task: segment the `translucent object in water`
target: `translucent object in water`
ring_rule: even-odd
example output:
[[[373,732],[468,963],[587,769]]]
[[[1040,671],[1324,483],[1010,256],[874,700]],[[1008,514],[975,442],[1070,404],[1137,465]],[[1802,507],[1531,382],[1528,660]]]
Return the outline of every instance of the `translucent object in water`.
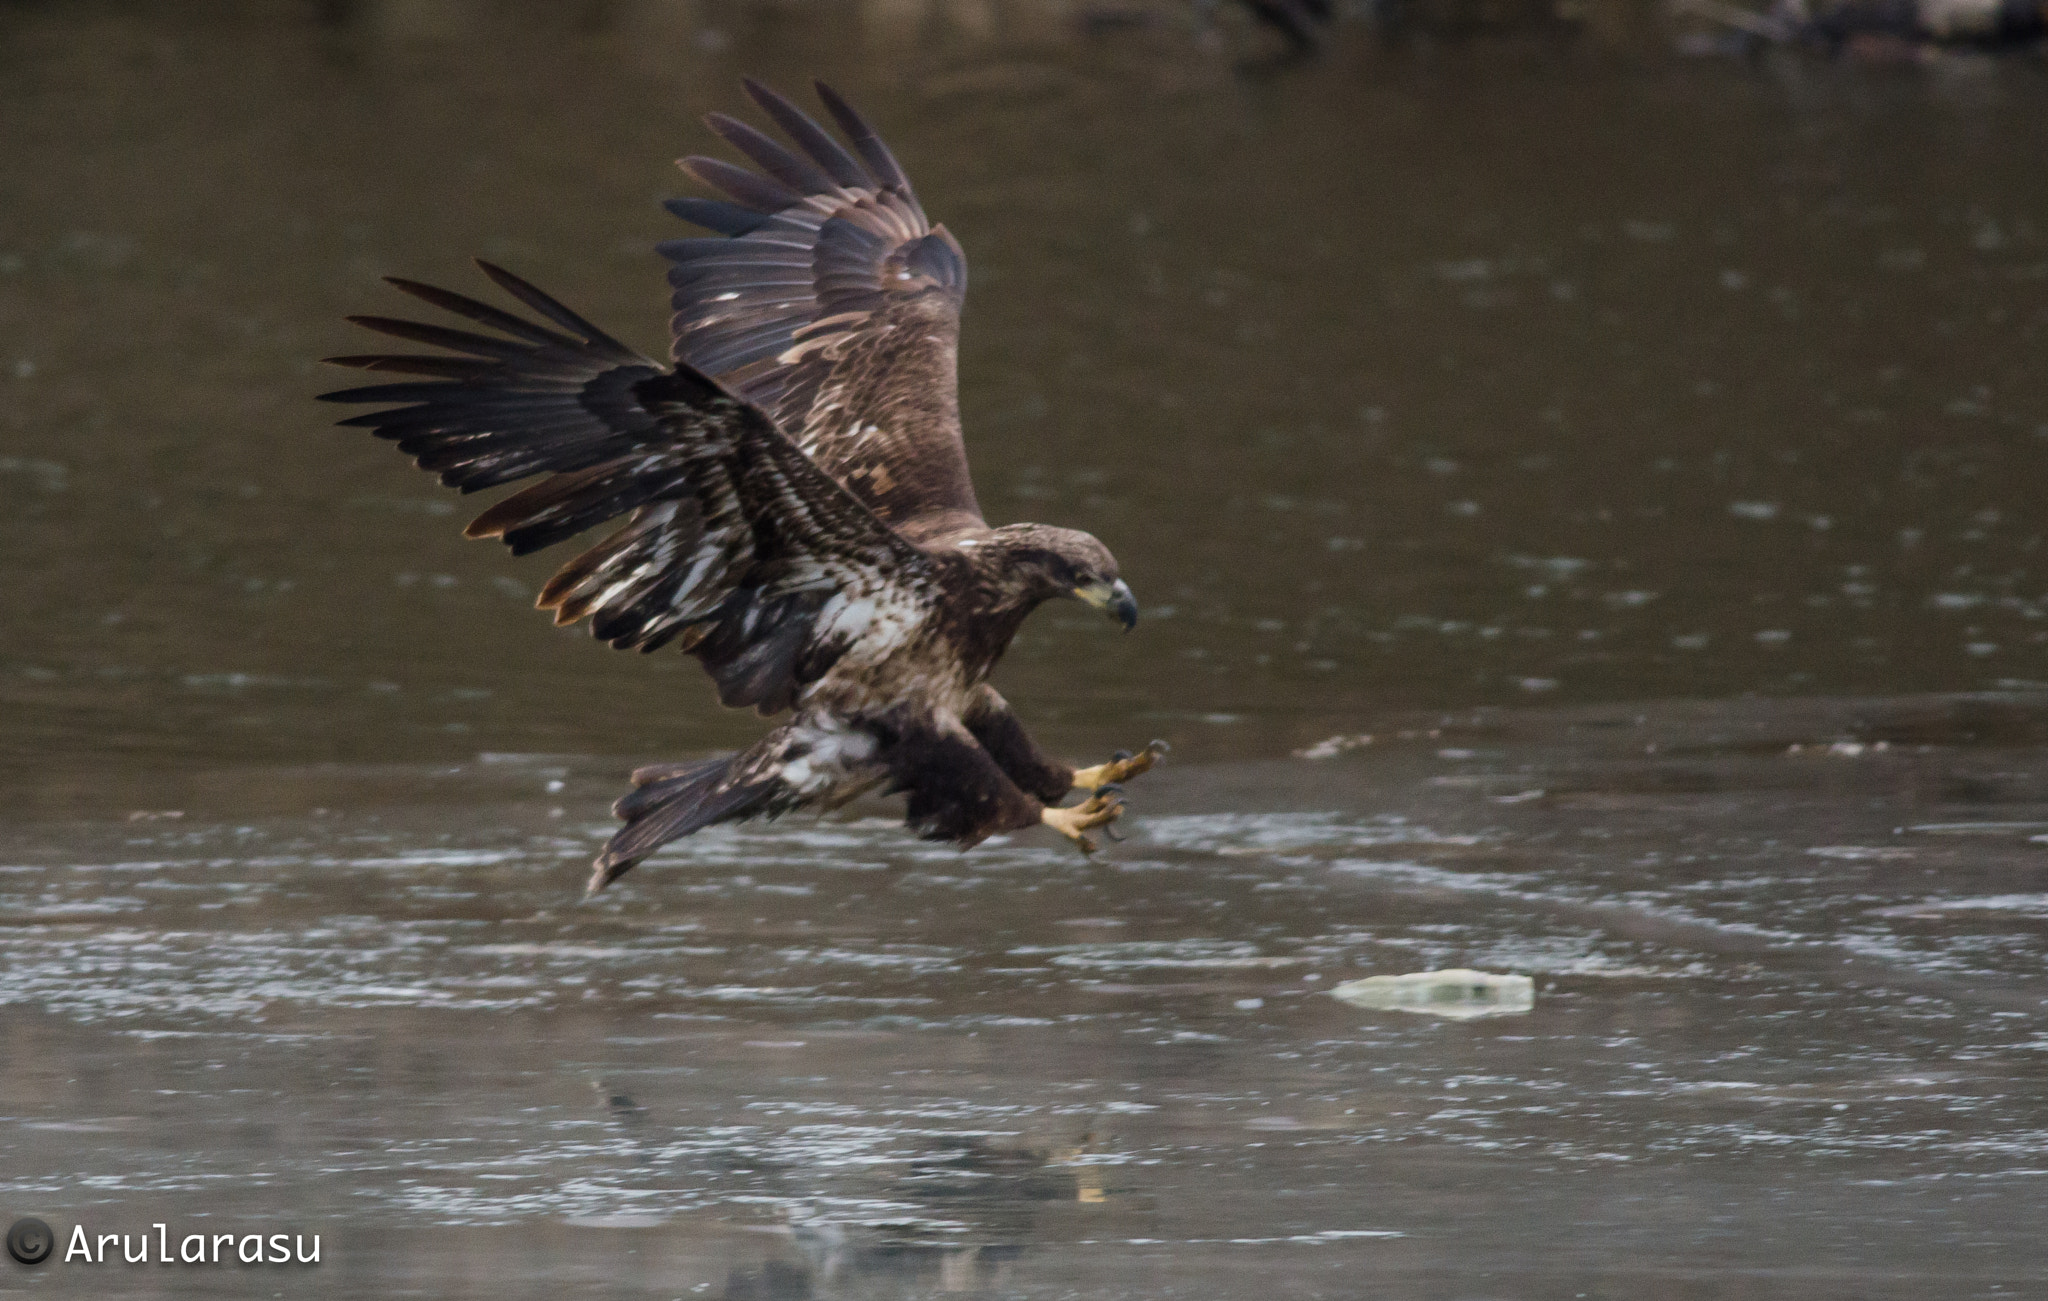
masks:
[[[1375,976],[1341,983],[1329,992],[1343,1001],[1360,1007],[1422,1013],[1457,1019],[1530,1012],[1534,1003],[1534,984],[1529,976],[1491,973],[1468,969],[1450,969],[1395,975]]]

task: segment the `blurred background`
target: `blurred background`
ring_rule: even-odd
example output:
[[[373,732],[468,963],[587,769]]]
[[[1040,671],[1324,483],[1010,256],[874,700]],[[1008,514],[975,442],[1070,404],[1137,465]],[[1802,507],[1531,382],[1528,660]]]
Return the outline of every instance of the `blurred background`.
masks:
[[[349,379],[315,359],[366,345],[341,316],[397,309],[387,273],[485,291],[470,256],[502,261],[655,356],[665,354],[665,288],[652,243],[683,232],[656,201],[694,190],[669,160],[715,147],[700,114],[736,103],[743,73],[798,91],[826,77],[875,118],[972,264],[961,378],[970,453],[989,515],[1091,529],[1117,551],[1147,613],[1139,634],[1114,638],[1080,608],[1049,607],[1027,626],[998,681],[1056,747],[1080,753],[1168,734],[1192,756],[1275,756],[1403,709],[1651,698],[2029,689],[2048,678],[2040,484],[2048,459],[2041,334],[2048,301],[2048,80],[2038,53],[1926,47],[1881,63],[1807,44],[1682,57],[1720,28],[1627,1],[1309,13],[1315,56],[1245,6],[1062,0],[893,0],[819,5],[703,0],[328,0],[324,3],[15,3],[0,5],[0,550],[9,608],[0,630],[0,801],[74,801],[134,774],[149,782],[200,766],[467,757],[480,750],[677,756],[745,742],[757,722],[718,709],[692,660],[609,653],[528,608],[555,555],[517,560],[458,536],[470,509],[310,398]]]
[[[320,1231],[329,1257],[311,1272],[0,1266],[0,1295],[635,1297],[1313,1297],[1898,1301],[2043,1293],[2041,1153],[2048,1141],[2048,552],[2048,72],[2034,0],[1682,0],[248,0],[0,0],[0,1219],[36,1212],[60,1232]],[[387,274],[488,294],[469,258],[499,261],[646,352],[666,355],[662,198],[693,191],[669,160],[717,148],[700,115],[744,109],[743,74],[798,95],[824,77],[871,116],[971,262],[960,379],[970,457],[989,517],[1087,528],[1112,546],[1145,611],[1130,637],[1075,604],[1035,615],[996,680],[1047,746],[1080,762],[1164,736],[1173,758],[1133,786],[1129,842],[1085,861],[1048,835],[996,839],[967,855],[911,841],[884,807],[692,836],[590,904],[575,901],[629,767],[748,743],[762,720],[720,709],[693,660],[612,652],[530,608],[558,557],[462,541],[472,509],[312,398],[358,380],[316,361],[370,344],[343,316],[405,309]],[[1464,966],[1533,977],[1533,1011],[1464,1021],[1350,1007],[1327,992],[1351,977]]]

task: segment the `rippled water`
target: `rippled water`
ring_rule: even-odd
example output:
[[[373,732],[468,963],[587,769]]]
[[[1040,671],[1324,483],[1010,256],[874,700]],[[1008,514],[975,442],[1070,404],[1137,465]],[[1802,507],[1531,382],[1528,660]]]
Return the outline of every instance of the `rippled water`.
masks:
[[[536,1290],[603,1279],[607,1295],[849,1296],[985,1290],[997,1296],[1347,1294],[1364,1278],[1383,1296],[1987,1296],[2040,1284],[2048,870],[2048,784],[2038,772],[2039,705],[1982,696],[1846,706],[1732,705],[1430,717],[1333,757],[1180,767],[1148,776],[1130,841],[1094,863],[1035,841],[957,852],[909,846],[884,816],[717,831],[666,852],[594,904],[574,903],[613,774],[582,762],[515,758],[410,776],[420,799],[393,801],[389,773],[333,770],[307,782],[329,804],[306,815],[44,825],[0,839],[7,1034],[0,1198],[102,1228],[286,1218],[329,1235],[323,1287]],[[1535,1011],[1471,1023],[1346,1007],[1327,992],[1351,976],[1466,965],[1535,976]],[[211,1295],[219,1280],[166,1273],[155,1290]]]
[[[1671,62],[1647,16],[1596,4],[1578,31],[1383,46],[1352,22],[1320,62],[1274,69],[1235,12],[1134,5],[1088,27],[1052,4],[362,3],[0,5],[0,768],[0,1210],[100,1232],[319,1231],[319,1267],[0,1266],[0,1294],[862,1297],[1996,1297],[2047,1287],[2048,631],[2043,631],[2048,95],[2037,62],[1950,57],[1918,68]],[[1052,747],[1082,760],[1162,734],[1172,760],[1135,784],[1131,840],[1090,864],[1034,835],[960,854],[907,842],[888,807],[697,836],[586,905],[579,889],[629,767],[745,742],[759,721],[717,710],[690,661],[609,654],[526,609],[547,568],[459,540],[460,509],[384,447],[327,428],[316,357],[356,347],[342,314],[391,308],[384,273],[465,285],[471,253],[505,261],[650,350],[663,336],[655,205],[744,71],[789,86],[826,75],[876,117],[974,267],[962,373],[971,455],[991,515],[1087,527],[1112,544],[1147,611],[1131,638],[1054,608],[1026,628],[1000,685]],[[1534,976],[1534,1011],[1463,1022],[1346,1007],[1327,991],[1357,976],[1465,966]]]

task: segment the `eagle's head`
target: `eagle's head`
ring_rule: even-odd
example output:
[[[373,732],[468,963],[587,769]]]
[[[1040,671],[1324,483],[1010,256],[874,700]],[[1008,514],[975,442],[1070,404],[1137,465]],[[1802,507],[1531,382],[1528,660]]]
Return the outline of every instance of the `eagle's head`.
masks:
[[[978,542],[982,554],[1000,559],[1000,577],[1029,605],[1053,598],[1075,598],[1104,611],[1130,631],[1137,621],[1137,606],[1131,590],[1119,575],[1117,562],[1106,546],[1086,532],[1038,524],[1013,524],[994,530]]]

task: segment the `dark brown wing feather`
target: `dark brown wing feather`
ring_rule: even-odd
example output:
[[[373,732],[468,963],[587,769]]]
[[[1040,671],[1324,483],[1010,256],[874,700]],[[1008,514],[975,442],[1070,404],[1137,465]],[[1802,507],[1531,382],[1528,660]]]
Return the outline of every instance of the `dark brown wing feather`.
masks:
[[[617,647],[651,650],[676,639],[706,664],[726,704],[777,712],[839,660],[923,617],[937,597],[929,560],[808,459],[762,412],[687,365],[670,369],[636,354],[510,273],[480,262],[489,277],[561,331],[447,291],[394,279],[408,293],[498,332],[490,335],[382,317],[351,318],[379,332],[444,348],[461,355],[367,355],[329,359],[355,368],[427,377],[327,393],[325,401],[400,405],[343,420],[392,441],[448,485],[466,492],[547,475],[485,511],[465,530],[470,537],[499,537],[521,555],[624,515],[626,525],[560,568],[539,598],[561,624],[589,617],[593,634]]]
[[[660,244],[671,267],[673,357],[760,406],[803,451],[889,523],[915,538],[981,520],[961,440],[957,401],[957,339],[966,278],[965,255],[948,231],[928,221],[900,166],[870,126],[826,86],[819,95],[852,146],[850,151],[782,96],[749,80],[749,95],[796,146],[795,150],[722,113],[707,118],[710,127],[760,169],[759,173],[703,156],[682,160],[684,171],[729,197],[672,200],[670,211],[719,235]]]

